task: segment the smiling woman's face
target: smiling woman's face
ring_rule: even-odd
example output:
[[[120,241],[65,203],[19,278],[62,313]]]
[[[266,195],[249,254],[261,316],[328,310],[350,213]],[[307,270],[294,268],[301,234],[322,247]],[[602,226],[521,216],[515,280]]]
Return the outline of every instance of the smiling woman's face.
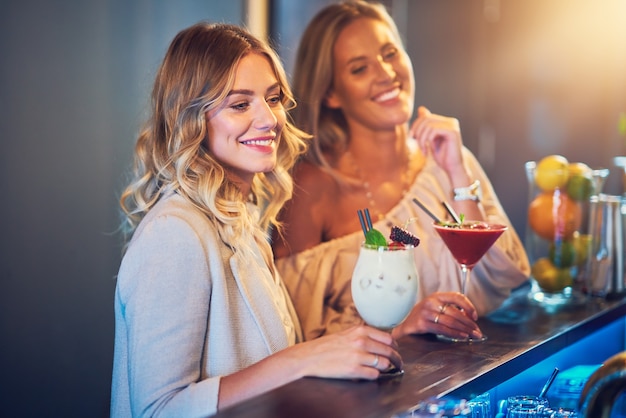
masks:
[[[412,65],[405,50],[385,23],[371,18],[359,18],[344,28],[339,35],[333,49],[334,68],[332,88],[326,99],[326,105],[332,108],[341,108],[349,124],[358,124],[371,129],[394,129],[399,124],[406,123],[412,115],[414,95],[414,79]]]
[[[282,129],[286,121],[286,113],[281,100],[281,88],[268,58],[260,54],[252,53],[242,58],[237,68],[233,87],[222,104],[206,114],[207,122],[207,145],[210,153],[223,164],[234,180],[243,182],[249,185],[256,173],[270,171],[275,167],[278,143]]]

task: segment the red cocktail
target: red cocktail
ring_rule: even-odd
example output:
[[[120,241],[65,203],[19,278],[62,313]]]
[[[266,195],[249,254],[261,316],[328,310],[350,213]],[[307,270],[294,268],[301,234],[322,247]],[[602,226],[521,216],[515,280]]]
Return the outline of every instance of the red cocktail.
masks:
[[[462,280],[461,285],[462,293],[465,294],[466,286],[473,267],[489,249],[507,228],[507,226],[499,224],[494,224],[478,221],[466,221],[461,224],[453,223],[442,223],[435,222],[434,227],[456,260],[460,265],[462,272]],[[440,338],[455,341],[461,340],[440,336]],[[482,340],[472,339],[468,339],[468,341],[481,341],[487,338],[484,336]]]
[[[475,221],[471,221],[460,224],[435,224],[435,228],[438,233],[454,257],[461,265],[465,265],[469,267],[474,266],[507,228],[506,226],[497,224],[490,224],[483,222]]]

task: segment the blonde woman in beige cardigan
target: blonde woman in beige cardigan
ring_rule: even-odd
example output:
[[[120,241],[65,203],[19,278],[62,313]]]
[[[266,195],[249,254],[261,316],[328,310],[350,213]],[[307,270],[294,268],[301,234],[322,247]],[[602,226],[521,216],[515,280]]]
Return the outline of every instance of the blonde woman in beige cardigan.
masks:
[[[115,297],[116,328],[111,413],[113,417],[136,416],[164,416],[201,417],[304,376],[374,379],[389,365],[401,366],[401,360],[390,334],[361,325],[336,335],[304,343],[292,304],[276,271],[265,231],[293,190],[288,170],[305,147],[306,136],[287,121],[286,111],[294,102],[280,63],[268,46],[237,26],[200,23],[180,32],[173,40],[156,77],[152,100],[152,116],[136,144],[134,178],[121,197],[131,236],[119,271]]]

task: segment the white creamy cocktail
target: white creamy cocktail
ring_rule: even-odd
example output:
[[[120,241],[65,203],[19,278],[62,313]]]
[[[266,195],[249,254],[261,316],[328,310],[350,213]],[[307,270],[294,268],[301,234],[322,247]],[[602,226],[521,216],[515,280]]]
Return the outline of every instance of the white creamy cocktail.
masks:
[[[368,325],[385,330],[390,330],[402,322],[406,317],[416,302],[418,294],[418,275],[415,264],[413,251],[415,247],[410,245],[399,247],[378,247],[365,244],[362,247],[353,273],[351,286],[353,300],[360,315]]]

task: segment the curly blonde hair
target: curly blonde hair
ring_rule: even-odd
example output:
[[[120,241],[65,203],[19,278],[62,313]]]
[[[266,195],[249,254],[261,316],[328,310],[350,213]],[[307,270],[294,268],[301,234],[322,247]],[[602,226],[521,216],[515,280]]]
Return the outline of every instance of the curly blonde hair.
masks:
[[[287,111],[295,106],[295,101],[279,58],[269,46],[238,26],[226,24],[213,24],[201,22],[178,33],[171,43],[156,76],[151,98],[151,115],[140,133],[135,148],[133,178],[121,195],[120,204],[125,214],[124,230],[130,235],[148,212],[165,192],[173,191],[190,201],[210,218],[214,220],[220,234],[226,242],[245,240],[252,231],[266,230],[272,225],[278,225],[276,217],[281,207],[292,195],[293,185],[289,172],[299,155],[305,152],[308,135],[296,128],[288,118],[282,132],[277,151],[277,165],[271,172],[255,174],[250,196],[244,196],[236,184],[229,180],[221,163],[214,157],[206,146],[207,128],[205,113],[220,105],[232,88],[237,67],[242,58],[250,53],[259,53],[268,58],[281,88],[282,103]],[[254,219],[245,207],[250,200],[262,208],[260,219]]]

